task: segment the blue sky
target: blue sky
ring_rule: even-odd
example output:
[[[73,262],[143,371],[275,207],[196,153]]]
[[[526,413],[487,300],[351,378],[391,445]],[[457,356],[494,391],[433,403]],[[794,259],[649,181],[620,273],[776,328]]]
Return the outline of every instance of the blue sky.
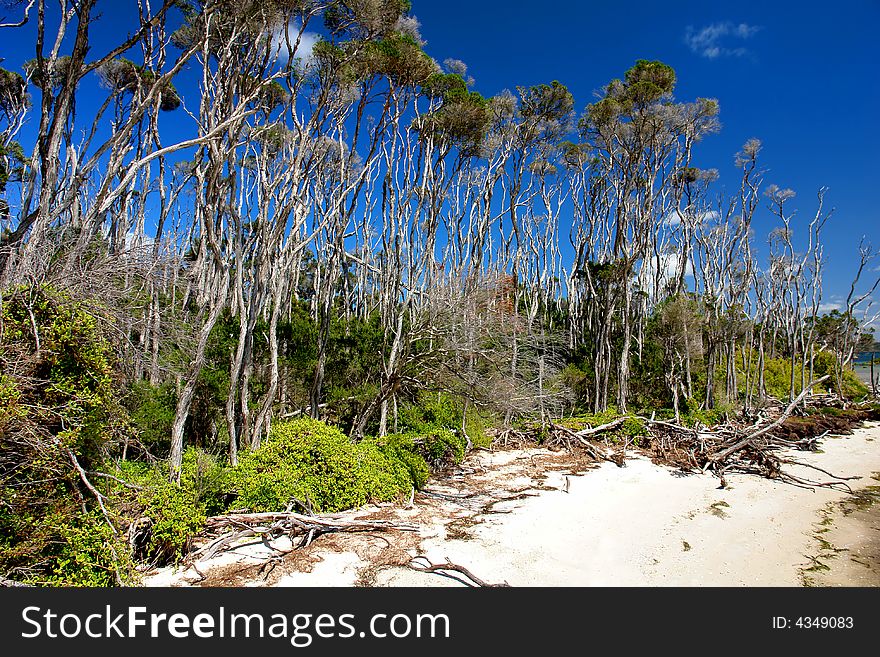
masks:
[[[581,111],[605,83],[621,75],[638,59],[658,59],[672,66],[678,74],[677,98],[715,97],[720,101],[722,130],[697,147],[698,165],[720,170],[722,183],[732,189],[738,183],[733,156],[749,137],[763,140],[762,162],[766,181],[797,191],[798,218],[805,222],[814,211],[818,187],[830,187],[825,201],[837,210],[826,231],[826,303],[848,293],[859,239],[863,234],[880,249],[880,129],[880,88],[876,68],[880,55],[880,2],[845,0],[833,3],[778,2],[584,2],[561,0],[550,3],[492,0],[415,0],[413,12],[420,18],[427,51],[439,61],[452,56],[467,62],[478,90],[490,96],[505,88],[559,80],[570,88]],[[756,222],[756,239],[762,240],[772,224],[766,212]]]
[[[797,191],[798,229],[815,210],[815,194],[820,186],[830,187],[826,202],[837,210],[826,232],[826,304],[832,304],[847,294],[854,270],[857,245],[861,235],[880,248],[880,212],[878,208],[880,134],[875,123],[880,114],[880,89],[876,72],[880,43],[874,32],[880,24],[880,1],[842,0],[830,5],[796,2],[656,2],[602,3],[561,0],[551,3],[493,0],[414,0],[413,13],[420,19],[427,50],[438,62],[452,56],[468,63],[478,91],[489,97],[505,89],[559,80],[569,87],[582,111],[604,83],[623,74],[638,58],[662,60],[676,69],[679,81],[675,97],[684,101],[710,96],[720,100],[722,131],[698,146],[697,165],[720,170],[722,184],[734,191],[739,179],[732,160],[744,141],[755,136],[763,141],[762,166],[767,170],[765,180]],[[2,66],[12,68],[33,56],[33,41],[26,30],[3,30]],[[131,2],[104,2],[102,19],[93,31],[98,53],[103,38],[118,39],[117,24]],[[768,212],[763,212],[756,222],[756,239],[761,243],[772,225]],[[0,17],[15,13],[2,7]]]

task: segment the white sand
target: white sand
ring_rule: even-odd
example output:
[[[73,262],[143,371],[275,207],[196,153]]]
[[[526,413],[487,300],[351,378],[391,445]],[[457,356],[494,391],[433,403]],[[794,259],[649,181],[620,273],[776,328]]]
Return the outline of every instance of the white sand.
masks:
[[[418,509],[399,513],[403,519],[425,523],[420,545],[405,546],[409,554],[425,554],[438,564],[448,558],[488,582],[507,582],[514,586],[794,586],[803,584],[802,571],[816,552],[815,533],[827,503],[843,499],[846,494],[822,488],[812,491],[748,475],[730,475],[727,490],[718,489],[719,480],[711,475],[684,476],[640,458],[629,460],[623,469],[609,463],[579,476],[571,476],[565,493],[565,474],[551,471],[534,497],[495,504],[492,514],[476,516],[480,523],[467,528],[468,540],[446,540],[448,522],[467,513],[463,505],[448,500],[433,504],[432,515]],[[843,476],[859,476],[864,479],[850,483],[856,488],[878,483],[869,477],[880,471],[880,425],[874,423],[851,436],[826,438],[822,454],[796,452],[790,456]],[[308,573],[287,574],[275,583],[282,586],[353,586],[372,555],[352,538],[352,550],[317,552],[323,560]],[[538,483],[529,478],[531,456],[548,454],[544,449],[476,455],[465,464],[475,464],[477,478],[509,491]],[[400,567],[381,568],[374,580],[378,586],[432,586],[463,585],[451,579]],[[180,573],[169,577],[166,569],[147,579],[147,585],[186,585]],[[788,467],[793,472],[817,480],[827,479],[822,473]],[[466,489],[469,477],[443,482],[447,487],[457,483]],[[220,563],[228,565],[230,557],[225,555]],[[212,564],[199,564],[203,572]]]

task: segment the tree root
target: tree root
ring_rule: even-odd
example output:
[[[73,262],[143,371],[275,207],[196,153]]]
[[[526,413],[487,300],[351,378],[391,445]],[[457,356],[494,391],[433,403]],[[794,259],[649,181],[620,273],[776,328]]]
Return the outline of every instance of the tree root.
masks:
[[[488,583],[476,576],[468,569],[464,567],[453,563],[447,558],[445,563],[437,564],[432,563],[426,556],[421,555],[414,558],[409,562],[408,567],[419,572],[436,574],[453,579],[471,587],[508,587],[510,586],[506,581],[502,583]],[[422,560],[427,563],[425,565],[416,562]],[[464,576],[463,578],[452,573]]]
[[[270,546],[269,540],[285,535],[293,541],[299,539],[294,550],[307,547],[321,535],[331,533],[346,533],[388,531],[418,531],[418,527],[414,525],[388,522],[389,521],[345,520],[337,516],[312,516],[291,512],[281,513],[247,513],[216,516],[207,519],[202,534],[206,536],[220,534],[207,544],[189,554],[188,562],[192,563],[197,560],[208,560],[220,553],[232,549],[242,538],[259,537],[269,547],[280,554],[286,554],[293,550],[284,551]]]

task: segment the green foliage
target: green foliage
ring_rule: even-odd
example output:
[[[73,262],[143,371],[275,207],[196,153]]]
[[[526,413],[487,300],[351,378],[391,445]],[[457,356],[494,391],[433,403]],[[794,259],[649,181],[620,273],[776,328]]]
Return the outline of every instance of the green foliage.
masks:
[[[377,441],[380,449],[388,458],[403,464],[406,469],[415,488],[420,489],[425,485],[431,473],[431,469],[424,457],[420,452],[417,434],[394,434]]]
[[[403,405],[399,411],[398,425],[403,433],[409,432],[418,434],[428,432],[438,428],[453,429],[461,426],[461,412],[450,395],[443,393],[425,393],[420,394],[416,403]]]
[[[0,368],[4,373],[0,386],[0,394],[9,404],[3,416],[7,424],[4,435],[14,441],[18,435],[25,437],[33,433],[56,436],[86,463],[99,458],[104,446],[123,417],[114,394],[114,372],[110,346],[101,333],[97,319],[78,302],[46,286],[17,290],[6,294],[2,308],[3,333],[0,337]]]
[[[589,105],[587,113],[580,125],[582,132],[588,132],[595,129],[601,130],[648,108],[671,96],[676,83],[676,74],[672,68],[660,61],[637,60],[636,64],[626,72],[624,80],[615,79],[605,88],[605,96],[595,103]],[[706,116],[713,116],[717,111],[717,103],[703,99],[701,107]]]
[[[144,381],[136,381],[131,385],[124,401],[128,412],[132,428],[141,442],[154,456],[162,457],[166,456],[170,447],[170,437],[175,414],[177,397],[175,387],[170,381],[155,387]]]
[[[24,417],[27,413],[27,409],[20,405],[21,391],[13,378],[0,373],[0,433],[4,432],[6,423],[20,417]]]
[[[426,455],[426,460],[435,468],[452,463],[459,463],[464,459],[466,448],[466,440],[457,433],[443,429],[435,429],[421,437]]]
[[[137,506],[141,517],[149,518],[151,522],[149,537],[143,557],[160,564],[176,561],[183,557],[189,548],[194,535],[200,531],[208,515],[218,514],[226,510],[230,475],[228,469],[215,457],[195,447],[189,447],[184,453],[179,484],[170,482],[167,464],[148,466],[138,463],[125,462],[120,464],[120,477],[141,489],[133,496],[127,489],[117,486],[112,489],[112,499],[119,506]]]
[[[99,69],[99,74],[104,85],[109,88],[119,93],[142,94],[148,93],[161,77],[153,71],[121,57],[107,62]],[[173,111],[179,108],[182,101],[174,85],[168,80],[163,80],[157,91],[160,98],[160,110],[165,111]]]
[[[353,444],[340,430],[309,418],[275,425],[260,449],[242,456],[231,480],[238,493],[237,505],[257,511],[282,510],[293,504],[307,505],[320,512],[330,512],[356,507],[371,501],[388,501],[408,492],[413,482],[407,465],[391,458],[373,440]]]
[[[144,515],[153,521],[149,544],[148,558],[164,563],[182,558],[190,546],[192,538],[203,526],[206,516],[204,504],[200,502],[196,490],[184,484],[179,485],[157,478],[153,486],[140,495],[139,501],[144,507]]]
[[[387,351],[385,333],[378,314],[374,314],[365,320],[354,318],[348,321],[341,317],[334,317],[331,322],[324,377],[327,382],[326,398],[330,406],[327,418],[340,425],[344,431],[350,430],[357,415],[378,393],[381,380],[382,358]],[[310,382],[314,360],[300,363]],[[309,354],[314,358],[314,347]]]
[[[5,144],[0,143],[0,194],[4,193],[9,182],[15,180],[20,180],[21,175],[26,158],[22,148],[19,142],[12,140]],[[8,213],[8,203],[4,200],[0,199],[0,218]]]
[[[44,580],[41,575],[28,583],[52,586],[89,587],[109,587],[117,585],[117,576],[125,583],[131,582],[134,570],[132,561],[128,558],[128,548],[123,538],[115,535],[100,513],[94,511],[86,514],[70,515],[54,514],[44,520],[47,526],[52,527],[54,536],[41,556],[51,564],[50,572]]]
[[[648,435],[647,428],[643,420],[629,415],[624,421],[621,427],[620,431],[622,434],[631,438],[636,438]]]
[[[463,404],[448,393],[421,392],[414,402],[402,405],[399,410],[398,427],[401,433],[412,434],[419,436],[428,436],[438,431],[449,431],[460,432],[463,419]],[[472,406],[468,410],[464,428],[475,446],[488,446],[492,441],[485,434],[491,420]],[[466,439],[456,439],[462,446],[466,446]],[[457,457],[456,462],[462,460]]]
[[[412,7],[410,0],[336,0],[330,3],[324,14],[325,27],[336,36],[345,35],[357,38],[368,38],[385,37],[392,33],[399,18],[409,12]]]
[[[415,127],[423,136],[432,136],[438,139],[444,140],[458,148],[462,156],[469,157],[477,155],[491,121],[490,102],[477,92],[468,92],[461,94],[446,95],[440,108],[428,115],[422,117]]]
[[[710,409],[703,409],[698,401],[694,399],[689,399],[680,407],[680,421],[683,426],[691,427],[695,427],[699,424],[710,428],[726,421],[729,416],[736,412],[732,404],[718,404],[714,407]],[[670,413],[669,418],[673,417]]]
[[[104,586],[126,578],[130,566],[125,559],[125,548],[113,555],[112,531],[73,464],[74,458],[85,471],[99,468],[119,431],[125,428],[125,415],[116,398],[112,352],[94,310],[49,286],[13,289],[3,295],[0,341],[0,399],[2,406],[0,413],[0,572],[34,583]]]
[[[846,369],[843,373],[842,377],[841,394],[845,397],[852,400],[859,399],[863,399],[869,394],[869,390],[866,384],[858,378],[858,377],[852,370]]]
[[[823,384],[826,389],[832,389],[835,385],[835,374],[838,364],[837,356],[830,351],[822,350],[815,355],[814,362],[814,374],[816,378],[827,375],[831,378]],[[843,369],[841,385],[841,394],[848,399],[857,399],[864,398],[869,392],[868,388],[851,369]]]
[[[422,91],[426,96],[441,99],[447,102],[457,98],[461,98],[465,96],[469,93],[466,81],[461,75],[453,73],[446,74],[442,73],[434,73],[426,79],[422,85]]]
[[[66,55],[57,57],[53,62],[48,59],[44,59],[42,63],[37,59],[28,60],[23,66],[26,74],[32,85],[36,86],[45,92],[52,91],[61,86],[67,77],[71,72],[72,58]]]
[[[626,96],[637,106],[655,102],[663,97],[672,93],[676,83],[676,75],[672,67],[658,61],[639,60],[625,75]]]
[[[768,395],[781,399],[787,399],[790,394],[792,366],[789,359],[781,358],[769,359],[765,359],[764,376],[765,388]],[[799,372],[795,372],[795,395],[800,393],[801,376]],[[818,387],[813,389],[818,391],[823,389]]]
[[[27,85],[24,78],[19,73],[0,68],[0,111],[9,114],[13,114],[27,108],[29,104],[29,99],[26,91]]]

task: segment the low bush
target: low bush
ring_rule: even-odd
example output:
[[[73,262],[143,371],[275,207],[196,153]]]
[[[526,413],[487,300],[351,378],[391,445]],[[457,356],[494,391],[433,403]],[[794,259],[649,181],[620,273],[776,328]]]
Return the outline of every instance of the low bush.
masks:
[[[388,501],[409,492],[414,482],[407,464],[383,451],[375,441],[351,442],[342,432],[319,421],[308,419],[276,424],[259,450],[241,455],[239,466],[231,473],[231,484],[237,494],[236,505],[256,511],[277,511],[298,504],[319,512],[332,512],[356,507],[371,501]]]

